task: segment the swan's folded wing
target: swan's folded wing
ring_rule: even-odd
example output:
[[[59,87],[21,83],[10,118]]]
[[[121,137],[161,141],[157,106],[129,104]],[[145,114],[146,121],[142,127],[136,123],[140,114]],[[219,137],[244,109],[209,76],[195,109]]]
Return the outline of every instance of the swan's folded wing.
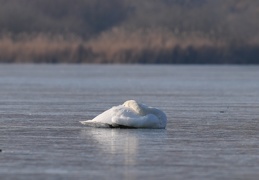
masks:
[[[116,125],[134,128],[159,128],[159,120],[156,116],[152,114],[147,114],[149,115],[141,116],[131,116],[133,117],[126,116],[120,115],[122,116],[114,116],[112,119],[112,125],[116,126]]]

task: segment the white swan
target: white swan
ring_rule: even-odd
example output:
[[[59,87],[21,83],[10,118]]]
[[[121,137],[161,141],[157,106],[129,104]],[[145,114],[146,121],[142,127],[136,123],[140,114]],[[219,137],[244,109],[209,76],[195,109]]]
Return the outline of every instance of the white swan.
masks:
[[[94,118],[94,119],[86,121],[81,121],[82,124],[89,126],[103,127],[126,128],[145,128],[162,129],[166,128],[167,118],[164,112],[156,108],[150,107],[146,105],[139,103],[134,100],[127,100],[123,105],[115,106],[102,113]]]

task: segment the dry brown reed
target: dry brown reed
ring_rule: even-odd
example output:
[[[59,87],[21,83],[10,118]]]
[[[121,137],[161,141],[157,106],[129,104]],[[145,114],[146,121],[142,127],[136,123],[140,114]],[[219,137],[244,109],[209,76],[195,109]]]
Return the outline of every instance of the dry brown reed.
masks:
[[[0,62],[10,63],[14,62],[21,63],[258,63],[257,59],[259,46],[255,43],[251,45],[247,45],[241,46],[236,44],[232,45],[227,42],[211,39],[198,34],[193,34],[178,36],[166,29],[140,29],[132,32],[122,28],[114,28],[103,33],[97,37],[89,40],[85,40],[80,37],[71,34],[65,35],[41,34],[43,33],[29,34],[20,34],[18,37],[10,34],[4,34],[0,36]]]
[[[20,63],[29,62],[34,62],[38,63],[45,62],[49,62],[53,63],[58,62],[75,62],[78,58],[79,50],[85,46],[84,42],[81,38],[71,35],[65,35],[67,36],[62,35],[40,34],[35,34],[31,35],[23,34],[15,37],[13,37],[10,35],[2,35],[0,39],[0,53],[1,51],[0,58],[1,62],[16,62]]]
[[[190,47],[196,48],[211,47],[218,48],[226,45],[222,42],[218,41],[214,41],[210,39],[197,35],[192,35],[185,37],[178,37],[173,33],[166,29],[140,29],[133,32],[129,31],[125,29],[113,28],[111,31],[102,33],[99,37],[88,42],[88,46],[92,49],[93,54],[98,54],[103,61],[120,63],[121,62],[138,62],[142,55],[147,52],[151,55],[155,57],[159,56],[159,54],[167,54],[172,52],[176,47],[184,51]],[[146,60],[150,62],[150,59]]]

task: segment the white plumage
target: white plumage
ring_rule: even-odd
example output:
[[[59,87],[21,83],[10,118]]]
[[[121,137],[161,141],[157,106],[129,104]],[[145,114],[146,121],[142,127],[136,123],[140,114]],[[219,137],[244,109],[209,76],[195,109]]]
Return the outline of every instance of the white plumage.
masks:
[[[122,128],[147,128],[162,129],[166,128],[167,118],[164,112],[156,108],[147,106],[147,105],[139,103],[134,100],[127,100],[123,105],[115,106],[110,109],[107,110],[94,118],[94,119],[86,121],[81,121],[81,123],[87,126],[103,127]]]

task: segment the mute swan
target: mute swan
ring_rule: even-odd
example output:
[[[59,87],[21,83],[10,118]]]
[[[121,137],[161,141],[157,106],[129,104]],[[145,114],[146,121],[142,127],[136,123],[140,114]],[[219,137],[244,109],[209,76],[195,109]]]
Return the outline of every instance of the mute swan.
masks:
[[[164,112],[156,108],[147,106],[147,105],[139,103],[134,100],[129,100],[125,102],[124,103],[124,104],[112,107],[112,108],[107,110],[94,118],[94,119],[86,121],[81,121],[81,123],[87,126],[103,127],[120,128],[147,128],[158,129],[162,129],[166,128],[167,118]]]

